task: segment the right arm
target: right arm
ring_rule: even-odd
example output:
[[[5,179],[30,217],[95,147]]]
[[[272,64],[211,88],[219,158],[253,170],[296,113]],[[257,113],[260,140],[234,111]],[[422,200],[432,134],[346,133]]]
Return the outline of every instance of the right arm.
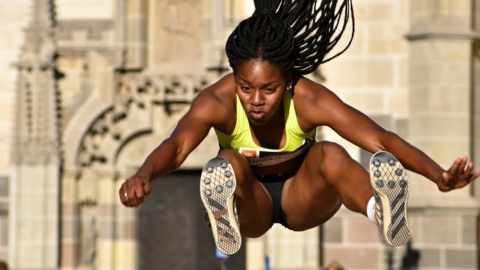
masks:
[[[170,137],[166,139],[150,154],[136,173],[124,182],[119,191],[120,200],[125,205],[131,207],[136,207],[144,201],[144,196],[149,194],[152,189],[150,183],[151,180],[167,175],[178,168],[192,151],[201,143],[208,134],[210,129],[214,126],[221,125],[222,120],[227,113],[225,106],[217,96],[209,89],[205,89],[196,97],[186,115],[180,121]]]

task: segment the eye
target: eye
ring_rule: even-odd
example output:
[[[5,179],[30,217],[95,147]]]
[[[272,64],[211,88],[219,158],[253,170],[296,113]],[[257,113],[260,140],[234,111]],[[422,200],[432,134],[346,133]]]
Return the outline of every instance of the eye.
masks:
[[[245,92],[251,91],[249,90],[251,89],[247,86],[241,86],[241,90]]]
[[[265,91],[268,93],[273,93],[275,90],[275,88],[269,87],[268,88],[267,87]]]

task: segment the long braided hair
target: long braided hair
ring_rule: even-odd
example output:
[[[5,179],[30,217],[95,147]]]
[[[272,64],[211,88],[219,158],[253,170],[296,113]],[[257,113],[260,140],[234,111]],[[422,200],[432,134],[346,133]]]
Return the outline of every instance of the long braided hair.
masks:
[[[230,65],[235,73],[237,64],[242,61],[253,59],[259,59],[267,61],[278,66],[284,74],[292,69],[302,74],[308,74],[316,70],[320,64],[327,62],[341,54],[349,47],[352,41],[355,27],[352,0],[254,0],[255,8],[254,14],[240,23],[234,30],[226,42],[226,52]],[[348,44],[345,48],[333,56],[325,60],[325,55],[330,52],[339,41],[345,30],[350,17],[352,17],[352,35]]]

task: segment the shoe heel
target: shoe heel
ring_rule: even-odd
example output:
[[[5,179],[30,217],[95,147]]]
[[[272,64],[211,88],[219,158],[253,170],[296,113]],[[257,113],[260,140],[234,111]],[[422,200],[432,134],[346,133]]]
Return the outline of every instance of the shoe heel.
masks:
[[[203,169],[201,177],[200,188],[201,198],[206,210],[210,222],[213,235],[218,249],[223,253],[229,255],[236,253],[241,248],[241,237],[236,212],[236,207],[234,201],[234,193],[236,186],[236,178],[231,164],[225,159],[217,157],[209,161]]]
[[[370,181],[374,194],[376,205],[376,218],[377,224],[387,243],[392,246],[400,246],[406,243],[409,238],[409,230],[407,216],[407,204],[409,192],[409,183],[408,178],[404,169],[400,162],[391,154],[387,152],[378,152],[371,157],[370,164]]]

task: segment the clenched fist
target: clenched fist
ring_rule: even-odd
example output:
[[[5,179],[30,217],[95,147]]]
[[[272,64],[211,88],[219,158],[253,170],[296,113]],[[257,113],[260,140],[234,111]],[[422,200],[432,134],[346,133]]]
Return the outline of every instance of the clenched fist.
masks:
[[[120,200],[125,206],[132,207],[136,207],[144,202],[144,197],[151,193],[152,189],[150,183],[150,178],[146,176],[138,175],[134,175],[126,180],[122,185],[119,191]]]

